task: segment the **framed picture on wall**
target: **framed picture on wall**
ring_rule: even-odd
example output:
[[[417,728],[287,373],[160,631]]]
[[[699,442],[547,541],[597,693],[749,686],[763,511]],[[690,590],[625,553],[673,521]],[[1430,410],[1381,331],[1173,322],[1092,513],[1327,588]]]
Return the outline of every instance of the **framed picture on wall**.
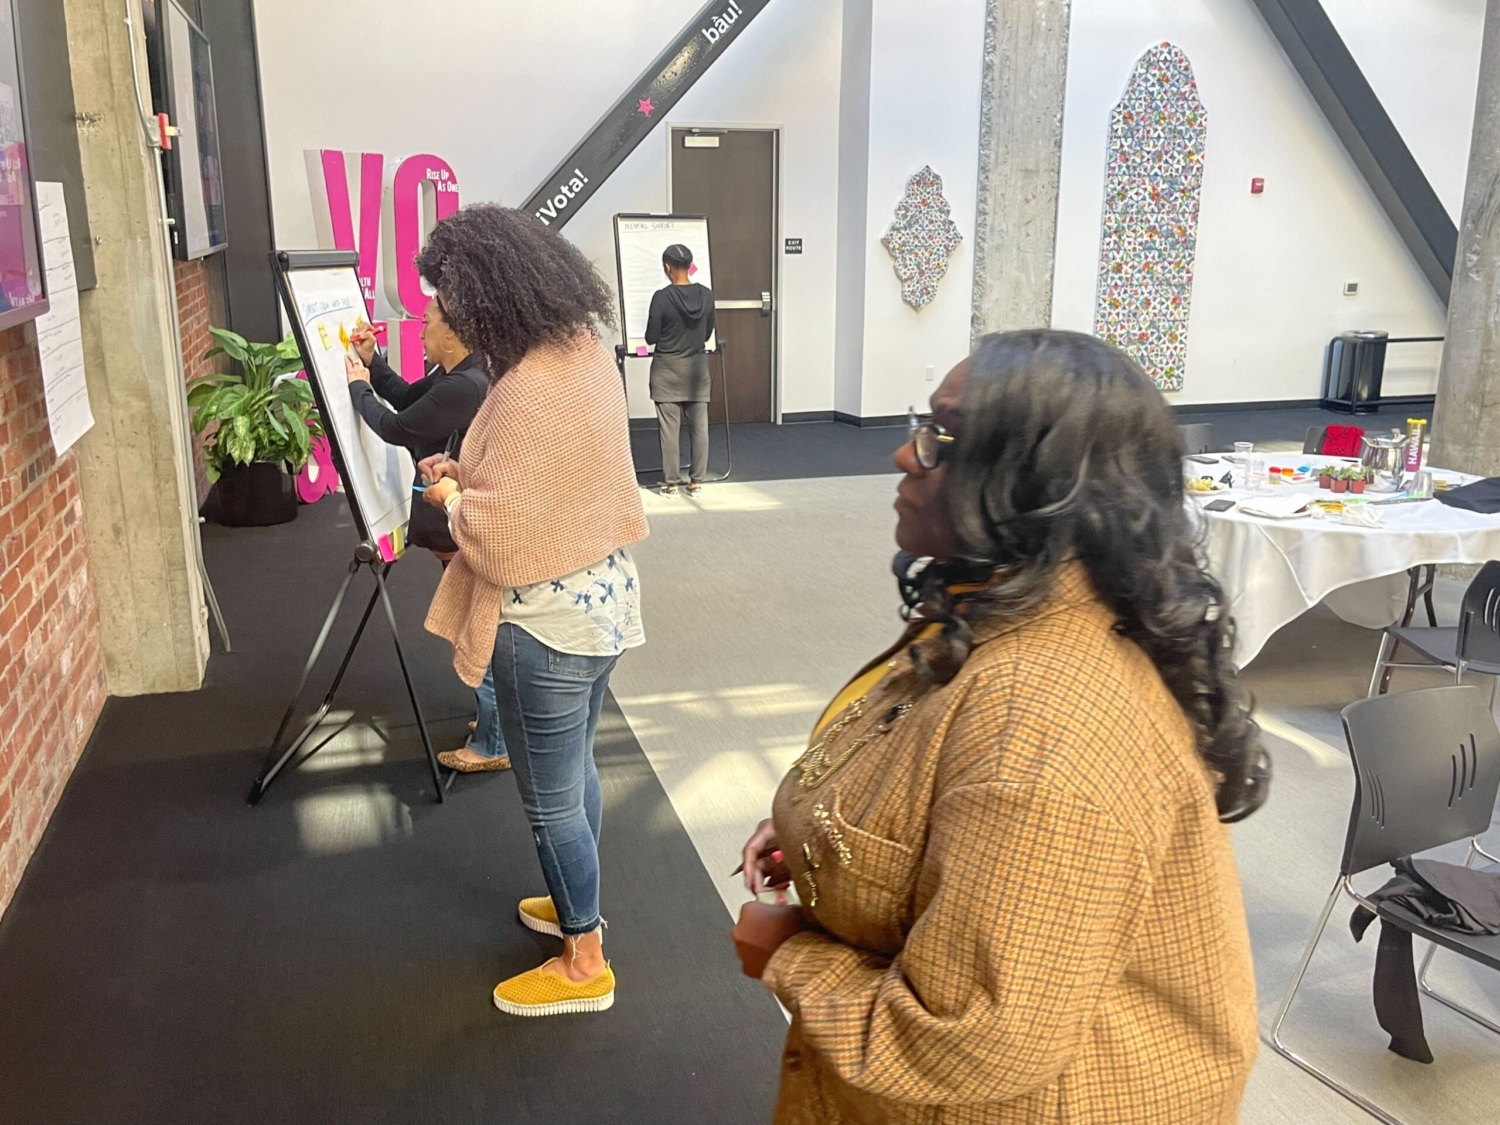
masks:
[[[176,0],[142,0],[155,112],[165,113],[178,132],[171,149],[161,153],[170,214],[173,220],[172,237],[174,255],[181,260],[194,260],[225,250],[228,240],[216,107],[209,40]]]
[[[6,329],[42,314],[48,309],[43,262],[40,247],[35,196],[31,180],[24,94],[13,0],[0,0],[0,329]]]

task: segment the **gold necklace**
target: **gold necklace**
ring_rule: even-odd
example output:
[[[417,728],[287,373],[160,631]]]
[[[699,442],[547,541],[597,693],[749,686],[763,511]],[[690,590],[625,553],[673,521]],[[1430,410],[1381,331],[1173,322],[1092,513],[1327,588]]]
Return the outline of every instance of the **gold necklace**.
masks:
[[[824,733],[794,764],[799,771],[798,786],[803,789],[815,789],[851,757],[877,737],[887,732],[895,721],[912,709],[913,703],[904,702],[894,705],[870,734],[860,736],[841,749],[839,745],[846,728],[864,715],[867,696],[860,696],[851,702],[837,720],[828,727]]]

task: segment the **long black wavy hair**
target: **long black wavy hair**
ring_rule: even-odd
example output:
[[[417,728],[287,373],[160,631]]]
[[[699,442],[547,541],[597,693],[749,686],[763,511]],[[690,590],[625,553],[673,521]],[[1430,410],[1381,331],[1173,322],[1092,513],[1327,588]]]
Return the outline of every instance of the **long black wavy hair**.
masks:
[[[1027,616],[1049,595],[1061,566],[1077,558],[1117,619],[1116,629],[1146,651],[1193,726],[1199,752],[1215,776],[1219,819],[1233,823],[1258,809],[1268,795],[1269,763],[1231,660],[1233,629],[1222,589],[1199,562],[1199,538],[1184,504],[1181,442],[1170,407],[1139,366],[1119,350],[1083,333],[1032,329],[983,337],[964,383],[956,442],[948,447],[946,493],[958,547],[954,558],[933,564],[909,580],[907,599],[917,617],[944,623],[934,656],[911,649],[920,671],[941,683],[951,679],[970,654],[973,626],[981,621]],[[950,585],[983,582],[979,593],[953,595]]]
[[[440,294],[444,317],[463,342],[488,360],[491,379],[503,377],[534,345],[565,342],[582,330],[596,330],[596,324],[614,325],[612,293],[583,252],[529,213],[490,204],[474,204],[461,209],[436,224],[415,263],[423,279]]]

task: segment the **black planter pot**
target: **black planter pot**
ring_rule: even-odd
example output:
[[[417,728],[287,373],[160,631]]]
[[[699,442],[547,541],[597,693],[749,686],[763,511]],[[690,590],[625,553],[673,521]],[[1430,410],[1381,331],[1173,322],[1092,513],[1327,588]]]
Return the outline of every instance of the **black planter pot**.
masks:
[[[233,464],[225,467],[216,485],[218,497],[218,522],[226,526],[241,527],[271,526],[291,521],[297,517],[297,502],[294,479],[283,462],[255,462],[249,465]]]

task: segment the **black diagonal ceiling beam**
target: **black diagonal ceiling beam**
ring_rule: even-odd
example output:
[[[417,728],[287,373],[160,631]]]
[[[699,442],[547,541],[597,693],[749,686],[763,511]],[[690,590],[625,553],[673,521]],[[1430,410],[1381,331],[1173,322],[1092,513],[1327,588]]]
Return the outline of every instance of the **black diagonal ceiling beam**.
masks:
[[[1445,307],[1451,289],[1457,234],[1454,223],[1318,0],[1253,0]]]
[[[648,67],[521,207],[552,227],[561,227],[627,157],[770,0],[709,0],[677,37]]]

